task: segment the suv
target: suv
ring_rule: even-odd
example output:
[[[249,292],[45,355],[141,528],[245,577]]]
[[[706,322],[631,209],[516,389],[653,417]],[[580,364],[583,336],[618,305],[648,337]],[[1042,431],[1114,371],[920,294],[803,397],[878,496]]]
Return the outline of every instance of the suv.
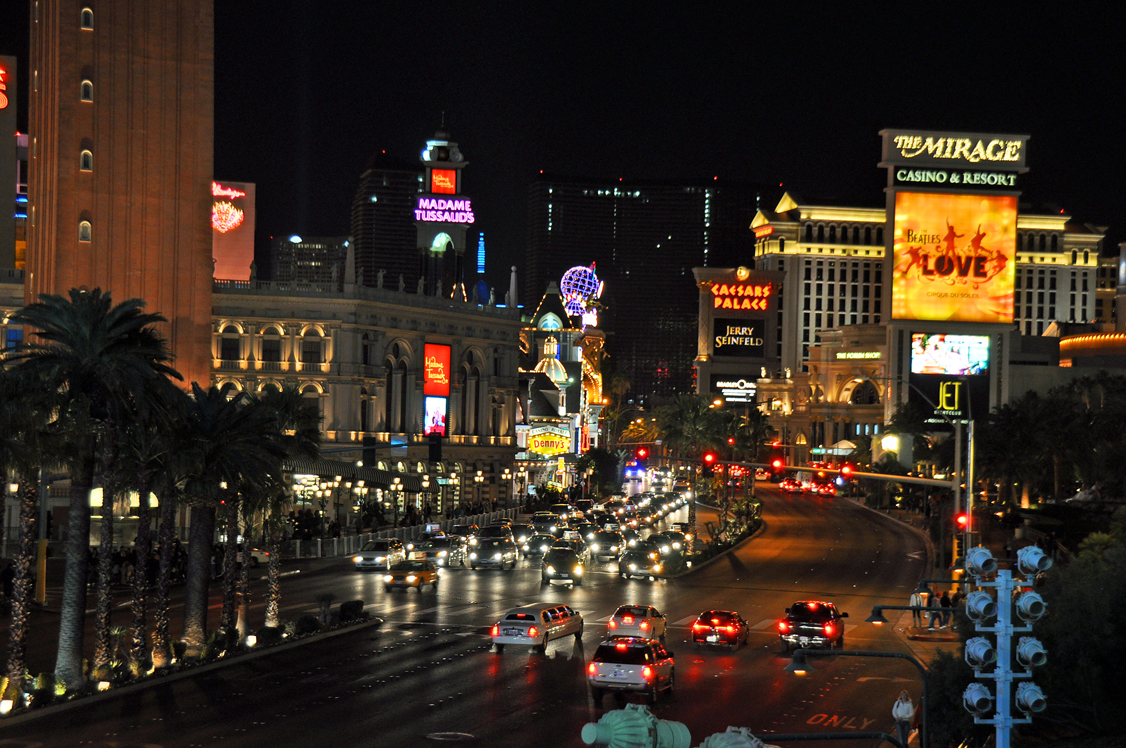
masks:
[[[538,512],[532,516],[531,523],[535,532],[540,533],[555,535],[561,534],[564,524],[560,517],[556,514],[549,512]]]
[[[499,538],[483,538],[478,540],[477,545],[470,550],[469,555],[470,568],[475,569],[479,567],[495,567],[500,569],[513,568],[517,565],[518,555],[516,545],[511,539]]]
[[[557,545],[549,549],[544,555],[541,570],[541,585],[550,585],[552,581],[561,580],[570,582],[574,586],[582,585],[584,570],[583,565],[574,550],[568,546]]]
[[[800,647],[808,647],[843,648],[845,628],[843,619],[848,617],[848,613],[839,611],[833,603],[818,601],[800,601],[785,609],[786,617],[779,621],[778,630],[783,649],[787,652]]]
[[[532,605],[515,608],[506,613],[502,619],[491,628],[491,638],[498,654],[502,653],[505,645],[530,645],[544,652],[549,641],[571,635],[580,641],[583,633],[583,619],[581,614],[569,606],[560,604],[537,603]]]
[[[512,531],[508,525],[494,524],[480,529],[469,539],[469,544],[471,548],[475,547],[482,541],[488,539],[506,539],[515,542]]]
[[[656,702],[660,692],[666,689],[671,696],[674,690],[675,664],[672,653],[659,642],[640,637],[614,637],[603,642],[599,645],[588,667],[588,679],[595,704],[599,706],[606,691],[640,692],[645,694],[648,702],[652,704]]]
[[[625,542],[620,532],[609,530],[602,530],[595,533],[590,544],[590,550],[593,558],[616,558],[624,549]]]

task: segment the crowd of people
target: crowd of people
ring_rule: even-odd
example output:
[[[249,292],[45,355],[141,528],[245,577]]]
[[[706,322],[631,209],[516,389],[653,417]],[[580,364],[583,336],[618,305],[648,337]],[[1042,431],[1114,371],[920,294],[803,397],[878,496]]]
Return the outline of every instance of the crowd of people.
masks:
[[[136,549],[130,546],[122,546],[110,549],[111,559],[111,583],[115,585],[128,586],[132,585],[134,576],[142,566],[149,585],[154,585],[159,575],[161,552],[158,543],[143,562],[139,559]],[[170,578],[174,584],[185,580],[187,555],[186,550],[178,539],[174,539],[172,545],[172,556],[170,570]],[[89,549],[88,562],[88,580],[92,583],[96,581],[100,561],[101,549],[95,545]]]

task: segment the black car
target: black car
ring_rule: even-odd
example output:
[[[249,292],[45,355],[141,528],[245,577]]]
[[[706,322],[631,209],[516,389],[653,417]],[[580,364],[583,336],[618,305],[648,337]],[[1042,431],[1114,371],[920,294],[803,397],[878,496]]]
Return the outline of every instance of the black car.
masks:
[[[618,565],[620,577],[628,579],[636,576],[654,579],[662,573],[662,567],[659,553],[655,544],[639,541],[635,546],[626,550],[619,559]]]
[[[510,525],[514,540],[519,547],[530,537],[535,533],[530,523],[514,523]]]
[[[840,612],[833,603],[821,601],[800,601],[785,609],[786,615],[778,624],[779,637],[784,651],[788,652],[798,648],[843,648],[844,642],[845,625],[843,619],[848,617],[848,612]]]
[[[512,540],[503,538],[484,538],[478,540],[476,545],[469,550],[469,562],[471,569],[486,567],[495,567],[500,569],[513,568],[517,565],[518,557],[517,547]]]
[[[521,544],[521,548],[524,558],[535,557],[541,557],[552,547],[558,543],[559,539],[553,535],[545,533],[538,533],[530,536],[525,543]]]
[[[595,533],[589,545],[592,558],[615,558],[623,552],[625,544],[624,538],[620,532],[611,530],[602,530]]]
[[[541,568],[541,584],[548,585],[557,580],[569,582],[574,586],[582,585],[585,569],[579,557],[571,547],[558,545],[549,549],[544,556]]]
[[[723,644],[734,648],[748,644],[749,634],[749,625],[738,612],[721,610],[709,610],[702,613],[691,626],[692,642],[697,645]]]

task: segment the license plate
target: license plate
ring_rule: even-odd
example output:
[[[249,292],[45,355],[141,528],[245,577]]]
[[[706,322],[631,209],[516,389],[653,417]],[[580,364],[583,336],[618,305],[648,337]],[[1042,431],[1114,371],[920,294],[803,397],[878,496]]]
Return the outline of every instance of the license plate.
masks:
[[[807,637],[800,637],[799,640],[802,645],[806,645],[810,643],[810,639]]]
[[[612,677],[619,678],[624,676],[624,671],[623,671],[619,669],[615,669],[613,672]]]
[[[507,628],[503,630],[504,636],[516,636],[521,635],[522,632],[518,629]]]
[[[711,634],[706,637],[706,641],[709,642],[717,642],[719,639],[718,635],[712,634]]]

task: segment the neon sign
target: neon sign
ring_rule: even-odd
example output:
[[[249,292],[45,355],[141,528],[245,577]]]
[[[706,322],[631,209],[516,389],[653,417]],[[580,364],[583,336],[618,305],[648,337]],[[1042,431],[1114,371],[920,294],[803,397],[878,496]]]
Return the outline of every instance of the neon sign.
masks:
[[[456,171],[451,169],[433,169],[431,173],[431,192],[442,194],[456,194]]]
[[[450,390],[450,370],[451,350],[450,346],[426,343],[424,347],[424,396],[431,396],[448,397]]]
[[[569,452],[571,448],[571,434],[568,428],[554,426],[542,426],[533,428],[529,431],[528,446],[528,451],[546,456],[559,455]]]
[[[0,67],[0,109],[7,109],[10,100],[6,94],[7,86],[6,77],[8,73],[7,68]]]
[[[225,233],[238,227],[244,222],[244,212],[234,206],[230,202],[220,201],[213,204],[212,215],[212,225],[215,230],[221,233]]]
[[[426,222],[454,223],[473,224],[475,220],[470,199],[451,199],[419,197],[414,211],[415,221]]]
[[[711,290],[713,297],[713,309],[732,309],[765,311],[768,307],[768,302],[773,292],[773,287],[772,283],[762,284],[733,284],[724,283],[712,285]]]
[[[212,193],[214,197],[227,197],[233,199],[241,198],[246,196],[246,192],[232,188],[226,187],[218,183],[213,181],[212,186]]]

